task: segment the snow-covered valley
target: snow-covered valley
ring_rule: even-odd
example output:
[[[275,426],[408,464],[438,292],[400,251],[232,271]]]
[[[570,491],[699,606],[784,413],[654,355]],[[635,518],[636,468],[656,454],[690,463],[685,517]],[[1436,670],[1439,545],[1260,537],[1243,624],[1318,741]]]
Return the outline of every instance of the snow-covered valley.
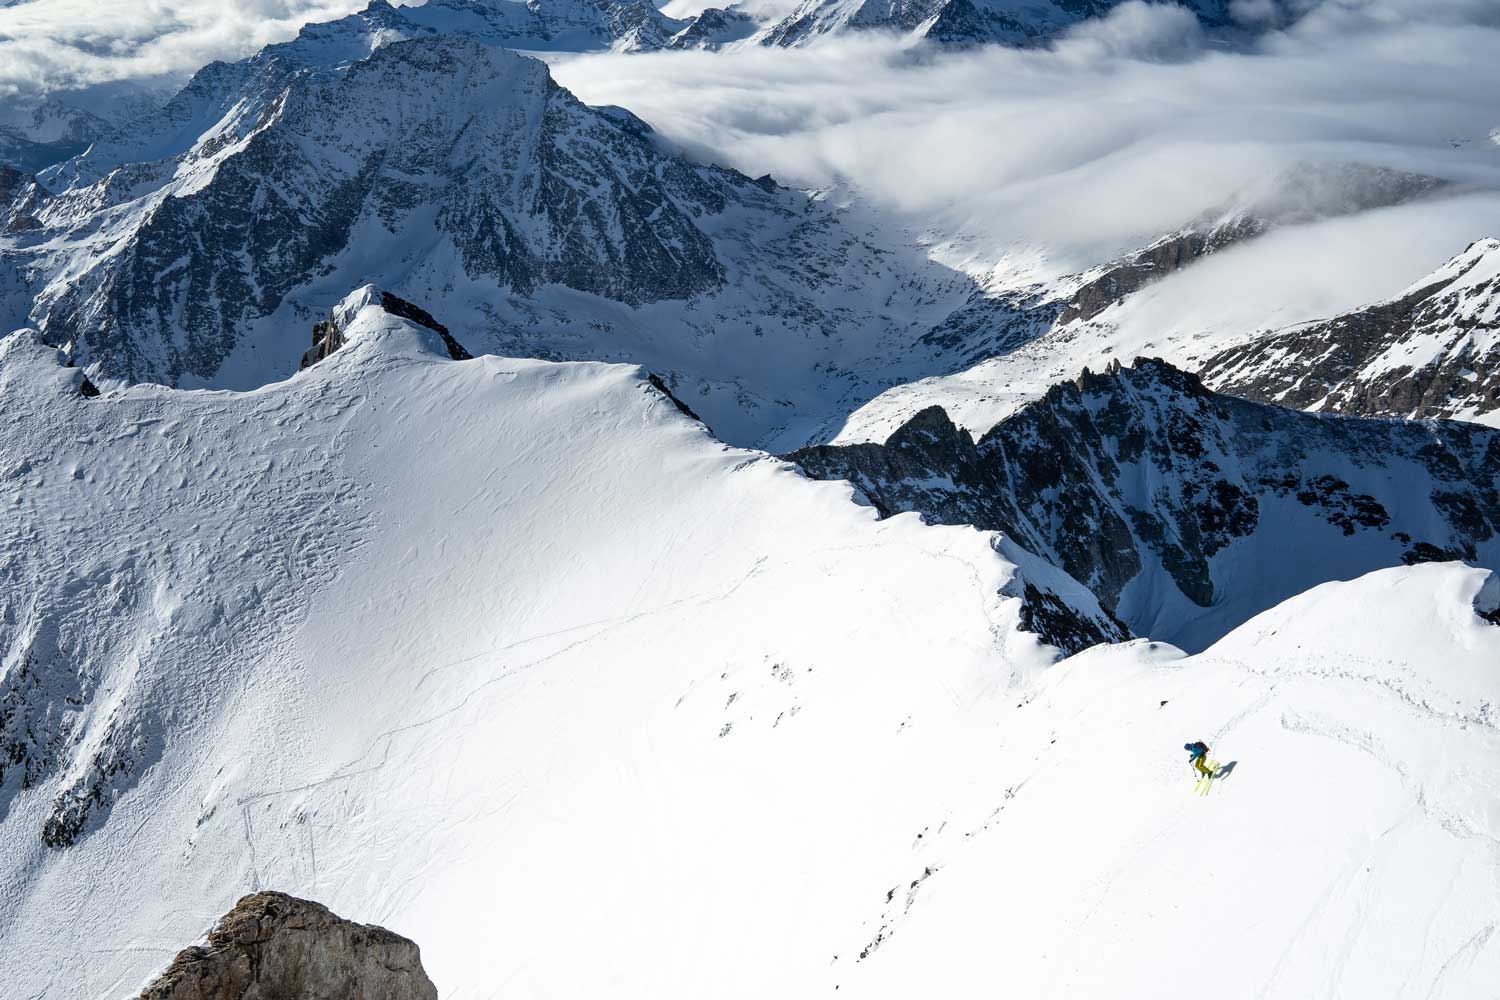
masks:
[[[26,41],[56,11],[0,3],[0,59],[41,59],[0,76],[0,999],[133,998],[169,964],[204,967],[209,925],[264,889],[409,937],[440,997],[1303,997],[1491,999],[1500,971],[1500,353],[1500,163],[1478,53],[1500,25],[1464,0],[1313,2],[767,2],[708,9],[696,0],[435,0],[412,7],[338,0],[266,14],[260,51],[202,38],[198,3],[149,45],[124,11],[84,41],[58,21],[44,59]],[[1196,786],[1185,745],[1201,739],[1217,769]]]

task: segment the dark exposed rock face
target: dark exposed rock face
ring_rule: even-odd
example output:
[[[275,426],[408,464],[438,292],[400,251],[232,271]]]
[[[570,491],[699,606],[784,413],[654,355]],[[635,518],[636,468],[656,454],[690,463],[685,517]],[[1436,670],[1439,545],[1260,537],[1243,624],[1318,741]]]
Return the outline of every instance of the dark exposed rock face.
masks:
[[[298,369],[305,369],[325,359],[343,346],[345,342],[343,332],[333,318],[315,322],[312,333],[312,345],[303,355]]]
[[[1357,414],[1429,417],[1474,417],[1500,411],[1500,240],[1479,241],[1412,290],[1398,298],[1327,320],[1280,331],[1210,357],[1201,368],[1204,380],[1220,391],[1288,406]]]
[[[1150,283],[1176,271],[1196,260],[1236,242],[1262,234],[1268,224],[1259,218],[1245,217],[1204,229],[1192,228],[1168,236],[1139,251],[1121,258],[1092,272],[1069,300],[1059,317],[1059,323],[1092,319],[1107,308]]]
[[[338,917],[321,904],[266,890],[244,897],[212,929],[205,944],[188,947],[141,993],[141,1000],[435,1000],[438,993],[422,968],[417,944],[378,926],[358,924]]]
[[[697,166],[659,151],[645,135],[583,105],[552,82],[543,63],[452,35],[393,43],[338,73],[291,73],[250,87],[227,67],[208,67],[200,77],[231,76],[245,88],[245,107],[263,106],[227,128],[223,143],[206,142],[183,154],[181,164],[211,172],[211,180],[189,192],[174,192],[169,178],[134,177],[133,186],[163,185],[116,225],[120,252],[93,261],[76,279],[54,287],[36,321],[49,343],[75,343],[80,360],[124,380],[175,383],[183,377],[210,378],[235,346],[245,324],[273,313],[291,292],[342,254],[371,250],[350,244],[354,233],[389,233],[401,247],[407,230],[450,243],[462,274],[521,296],[551,283],[634,305],[699,295],[720,288],[726,271],[697,219],[723,211],[751,181],[732,171]],[[74,228],[124,183],[118,174],[51,199],[39,213],[44,223]],[[33,267],[30,244],[13,251],[24,269]],[[150,165],[132,165],[125,173],[150,173]],[[215,91],[206,78],[189,87]]]
[[[648,384],[660,393],[684,415],[703,424],[702,418],[695,412],[677,395],[671,389],[661,377],[654,373],[648,373]]]
[[[1160,571],[1193,603],[1205,607],[1237,597],[1216,585],[1214,567],[1221,554],[1237,543],[1238,579],[1261,572],[1275,580],[1279,546],[1293,545],[1285,521],[1322,523],[1318,543],[1344,558],[1339,572],[1437,557],[1493,563],[1500,555],[1500,433],[1474,426],[1322,418],[1209,393],[1196,378],[1159,361],[1147,360],[1057,386],[976,441],[938,406],[923,410],[881,445],[821,446],[789,456],[815,478],[851,480],[883,514],[917,510],[933,521],[1001,531],[1078,579],[1136,632],[1148,631],[1140,609],[1120,603],[1130,583]]]
[[[1042,641],[1070,655],[1099,644],[1121,642],[1132,637],[1128,627],[1107,611],[1100,615],[1092,615],[1070,604],[1057,594],[1028,581],[1023,586],[1021,596],[1020,629],[1034,634]]]

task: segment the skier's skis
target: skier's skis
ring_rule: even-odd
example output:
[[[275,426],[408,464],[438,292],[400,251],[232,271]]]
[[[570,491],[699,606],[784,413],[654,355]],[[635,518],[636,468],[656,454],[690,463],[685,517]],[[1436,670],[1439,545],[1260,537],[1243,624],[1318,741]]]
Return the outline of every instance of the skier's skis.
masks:
[[[1206,796],[1209,792],[1212,786],[1213,779],[1217,775],[1219,767],[1217,761],[1209,761],[1207,765],[1209,769],[1209,773],[1200,778],[1198,782],[1195,786],[1195,793],[1201,796]]]

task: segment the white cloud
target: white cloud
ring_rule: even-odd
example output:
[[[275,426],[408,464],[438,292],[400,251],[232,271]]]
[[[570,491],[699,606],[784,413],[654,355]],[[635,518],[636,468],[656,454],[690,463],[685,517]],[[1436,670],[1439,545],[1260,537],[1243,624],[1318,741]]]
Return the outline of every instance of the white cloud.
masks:
[[[266,44],[291,38],[305,22],[334,18],[366,6],[364,0],[126,0],[111,3],[98,0],[25,0],[0,7],[0,99],[13,99],[124,81],[179,81],[211,60],[246,56]]]
[[[1198,54],[1204,45],[1204,35],[1197,17],[1187,9],[1176,5],[1129,0],[1111,10],[1105,17],[1083,22],[1075,26],[1054,43],[1053,50],[1060,57],[1076,63],[1122,58],[1149,61],[1178,61]]]
[[[1090,261],[1173,228],[1300,162],[1353,162],[1428,173],[1474,188],[1500,190],[1500,159],[1485,139],[1500,122],[1493,95],[1500,90],[1500,33],[1487,27],[1488,5],[1468,8],[1462,0],[1422,0],[1426,20],[1398,5],[1338,2],[1337,13],[1272,37],[1252,51],[1228,51],[1207,42],[1175,12],[1135,2],[1111,18],[1078,29],[1049,50],[986,49],[942,54],[883,38],[851,38],[802,50],[579,57],[557,62],[554,75],[588,102],[626,105],[675,142],[701,156],[802,186],[848,185],[919,222],[978,236],[996,253],[1014,243],[1049,246],[1058,267]],[[1446,234],[1461,250],[1464,233]]]

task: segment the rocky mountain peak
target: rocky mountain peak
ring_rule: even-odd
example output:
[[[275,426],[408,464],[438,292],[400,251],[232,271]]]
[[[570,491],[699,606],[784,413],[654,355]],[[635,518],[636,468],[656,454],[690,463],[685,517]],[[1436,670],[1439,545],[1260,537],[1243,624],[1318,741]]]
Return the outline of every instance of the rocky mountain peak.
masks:
[[[55,246],[18,248],[25,268],[43,267],[39,329],[53,343],[75,342],[80,361],[116,378],[167,383],[211,377],[237,345],[244,325],[275,311],[291,291],[339,258],[411,260],[414,248],[428,248],[435,283],[450,283],[455,271],[519,295],[551,283],[631,304],[691,297],[720,287],[725,271],[698,219],[723,210],[735,191],[752,189],[750,181],[731,172],[700,168],[658,150],[647,134],[586,107],[552,81],[544,64],[464,35],[451,34],[386,43],[356,63],[283,76],[259,112],[244,103],[177,156],[169,169],[142,168],[123,186],[118,171],[50,202],[43,222],[83,239],[104,230],[124,251],[103,259],[90,252],[81,272],[49,287],[45,269],[65,262]],[[124,209],[106,219],[93,214],[97,206],[115,202]]]

